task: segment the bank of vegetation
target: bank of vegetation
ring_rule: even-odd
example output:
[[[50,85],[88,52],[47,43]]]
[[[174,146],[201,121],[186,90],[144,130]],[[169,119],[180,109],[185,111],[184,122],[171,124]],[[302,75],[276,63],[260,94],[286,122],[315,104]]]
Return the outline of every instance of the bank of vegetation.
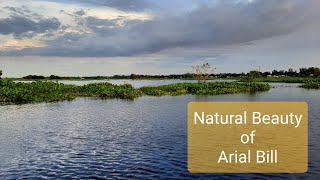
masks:
[[[197,83],[182,83],[158,86],[151,86],[138,88],[134,88],[131,84],[116,85],[109,83],[94,83],[80,86],[74,85],[67,85],[62,83],[37,81],[29,83],[19,82],[14,82],[10,80],[0,80],[0,103],[20,103],[43,102],[50,102],[66,100],[72,100],[78,97],[90,97],[113,98],[133,99],[142,95],[150,95],[154,96],[167,95],[195,94],[200,95],[209,95],[222,94],[246,92],[250,92],[265,91],[270,89],[270,85],[263,83],[253,83],[231,82]]]
[[[196,80],[205,81],[211,79],[223,78],[232,79],[243,79],[247,78],[251,76],[253,71],[246,73],[214,73],[217,69],[207,63],[201,64],[203,65],[192,66],[192,72],[188,72],[183,74],[157,75],[148,75],[136,74],[124,75],[102,76],[82,76],[84,77],[76,76],[64,76],[52,75],[48,76],[38,75],[29,75],[19,78],[7,78],[5,79],[18,80],[94,80],[117,79],[148,80],[171,79],[181,79]],[[320,79],[320,68],[317,67],[299,68],[299,70],[294,70],[291,68],[287,70],[276,70],[261,72],[259,66],[259,70],[254,70],[255,74],[257,77],[256,81],[263,82],[273,82],[296,83],[302,83],[309,79]],[[3,72],[0,69],[0,78]]]
[[[320,81],[316,82],[314,81],[308,81],[306,82],[300,86],[300,87],[308,89],[320,89]]]
[[[303,83],[312,81],[313,82],[320,82],[320,78],[314,77],[272,77],[268,78],[264,77],[258,77],[253,79],[254,82],[264,82],[281,83]],[[240,80],[243,81],[243,79]]]

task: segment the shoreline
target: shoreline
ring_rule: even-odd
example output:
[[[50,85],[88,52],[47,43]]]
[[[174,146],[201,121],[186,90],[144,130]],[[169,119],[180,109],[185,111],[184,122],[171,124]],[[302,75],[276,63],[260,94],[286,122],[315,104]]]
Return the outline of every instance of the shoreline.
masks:
[[[167,80],[191,80],[195,81],[199,80],[195,78],[139,78],[135,79],[125,78],[78,78],[69,77],[71,78],[52,79],[48,78],[42,79],[32,79],[18,78],[14,78],[4,77],[3,80],[22,81],[95,81],[110,80],[139,81],[146,80],[150,81]],[[253,78],[252,82],[261,82],[280,83],[304,83],[308,81],[320,82],[320,77],[259,77],[254,79]],[[221,80],[240,81],[242,82],[246,80],[240,77],[232,77],[230,78],[211,78],[205,79],[208,81],[217,80],[217,81]]]

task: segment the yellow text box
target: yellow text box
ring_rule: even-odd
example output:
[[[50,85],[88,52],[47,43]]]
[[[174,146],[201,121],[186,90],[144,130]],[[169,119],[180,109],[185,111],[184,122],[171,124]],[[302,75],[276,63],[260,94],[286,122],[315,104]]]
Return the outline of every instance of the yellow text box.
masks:
[[[188,170],[192,173],[303,173],[307,171],[308,167],[308,105],[304,102],[192,102],[188,104]]]

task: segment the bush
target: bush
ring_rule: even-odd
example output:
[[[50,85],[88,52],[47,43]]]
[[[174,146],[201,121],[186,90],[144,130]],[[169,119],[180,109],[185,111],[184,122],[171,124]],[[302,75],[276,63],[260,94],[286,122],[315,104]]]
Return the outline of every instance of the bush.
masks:
[[[306,82],[302,85],[299,87],[310,89],[320,89],[320,82],[308,81]]]

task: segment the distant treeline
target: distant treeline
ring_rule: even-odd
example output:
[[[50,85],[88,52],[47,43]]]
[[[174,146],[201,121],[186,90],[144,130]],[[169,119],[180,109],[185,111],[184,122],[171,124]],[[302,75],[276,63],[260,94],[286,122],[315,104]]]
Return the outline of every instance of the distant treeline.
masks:
[[[261,73],[262,76],[267,77],[268,75],[277,76],[281,76],[296,77],[320,77],[320,69],[317,67],[311,67],[307,68],[300,68],[299,71],[295,71],[291,68],[286,71],[282,70],[276,71],[278,70],[274,70],[270,72],[265,72]]]
[[[40,75],[30,75],[22,77],[24,79],[30,79],[34,80],[49,79],[55,80],[64,79],[84,79],[81,77],[66,77],[54,75],[52,75],[48,77],[47,77]]]
[[[186,73],[185,74],[181,74],[159,75],[141,75],[137,74],[125,75],[103,76],[97,76],[75,77],[66,77],[54,75],[47,77],[39,75],[32,75],[24,76],[23,79],[49,79],[53,80],[66,79],[64,80],[73,79],[80,79],[78,80],[85,79],[91,80],[108,79],[194,79],[197,75],[193,73]],[[310,67],[308,68],[300,68],[299,71],[296,71],[291,68],[287,70],[277,70],[262,72],[257,71],[260,77],[280,76],[293,77],[320,77],[320,69],[317,67]],[[234,78],[245,77],[249,76],[249,73],[220,73],[218,74],[209,74],[209,78]]]

